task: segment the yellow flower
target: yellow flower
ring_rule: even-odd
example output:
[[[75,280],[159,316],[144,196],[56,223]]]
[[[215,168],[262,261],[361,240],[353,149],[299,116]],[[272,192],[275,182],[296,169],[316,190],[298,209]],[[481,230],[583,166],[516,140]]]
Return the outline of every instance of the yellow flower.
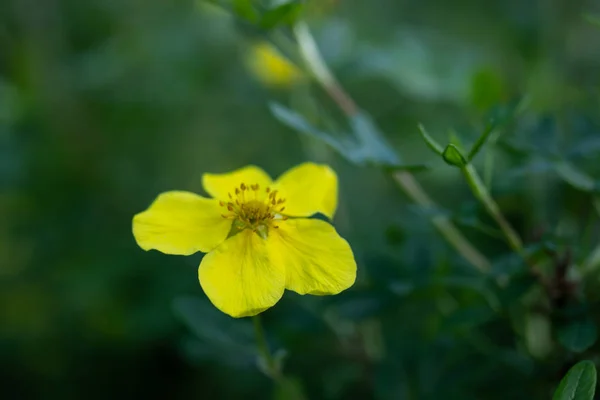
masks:
[[[252,47],[248,56],[248,65],[258,80],[267,85],[273,87],[285,87],[290,86],[298,82],[302,77],[301,71],[293,64],[280,54],[276,48],[266,42],[257,44]]]
[[[253,316],[275,305],[286,289],[302,294],[324,295],[336,294],[352,286],[356,277],[356,264],[351,248],[329,223],[309,217],[319,212],[332,219],[337,207],[337,177],[334,171],[326,165],[304,163],[289,170],[274,181],[261,169],[255,166],[248,166],[229,173],[203,175],[203,187],[214,198],[210,199],[188,192],[176,191],[161,193],[148,209],[133,218],[133,234],[139,246],[145,250],[155,249],[167,254],[190,255],[198,251],[207,252],[199,267],[198,273],[200,284],[208,297],[217,308],[233,317]]]

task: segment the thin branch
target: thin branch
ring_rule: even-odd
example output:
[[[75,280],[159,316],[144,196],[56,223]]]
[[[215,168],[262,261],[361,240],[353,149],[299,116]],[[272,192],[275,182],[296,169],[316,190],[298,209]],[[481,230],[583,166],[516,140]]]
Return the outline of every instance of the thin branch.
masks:
[[[308,68],[315,78],[332,99],[344,113],[347,117],[353,117],[359,112],[359,108],[352,98],[347,94],[323,60],[315,41],[307,26],[304,22],[299,22],[294,29],[301,53]],[[431,218],[431,222],[441,234],[465,259],[481,272],[488,272],[492,266],[485,256],[478,251],[462,234],[446,216],[437,215]],[[394,179],[405,193],[414,201],[421,206],[429,208],[436,206],[410,172],[402,171],[393,174]]]

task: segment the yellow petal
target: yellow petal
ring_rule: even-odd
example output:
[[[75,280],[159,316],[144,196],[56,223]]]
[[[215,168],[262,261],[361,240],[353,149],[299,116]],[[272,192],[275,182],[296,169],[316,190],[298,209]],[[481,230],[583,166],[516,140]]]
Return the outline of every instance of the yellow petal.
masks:
[[[224,241],[230,230],[232,221],[221,217],[222,210],[216,200],[204,198],[193,193],[178,191],[173,191],[160,194],[147,210],[136,215],[133,220],[133,234],[139,246],[145,250],[155,249],[167,254],[184,255],[189,255],[199,251],[208,252]]]
[[[212,197],[225,200],[229,198],[228,193],[234,194],[235,188],[239,188],[241,183],[248,185],[258,184],[265,188],[273,182],[270,177],[263,169],[250,165],[229,173],[219,174],[211,174],[207,173],[203,175],[202,179],[203,187]]]
[[[331,219],[334,215],[337,207],[337,196],[338,186],[336,173],[328,166],[311,163],[304,163],[289,170],[277,179],[275,186],[281,193],[281,197],[286,199],[284,214],[291,216],[310,216],[319,212],[325,215]]]
[[[331,294],[336,294],[352,286],[355,282],[357,266],[351,249],[347,242],[339,236],[333,226],[321,220],[297,219],[292,219],[278,223],[279,228],[269,231],[268,243],[272,261],[285,266],[286,274],[286,289],[292,290],[300,294],[326,295]]]
[[[228,239],[216,249],[205,256],[201,263],[198,271],[200,283],[204,291],[212,303],[221,311],[235,318],[256,315],[273,306],[283,295],[285,284],[285,271],[282,265],[271,263],[266,246],[266,241],[250,230],[245,230]]]

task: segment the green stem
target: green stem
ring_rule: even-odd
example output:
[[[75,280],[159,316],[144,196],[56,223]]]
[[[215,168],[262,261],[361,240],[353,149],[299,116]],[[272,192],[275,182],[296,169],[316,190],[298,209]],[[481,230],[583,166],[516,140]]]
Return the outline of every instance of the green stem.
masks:
[[[270,351],[259,315],[252,316],[258,350],[267,372],[269,376],[278,381],[282,378],[281,373],[278,368],[277,363]]]
[[[359,112],[359,108],[352,98],[348,95],[331,71],[323,59],[306,23],[300,22],[294,28],[294,32],[307,68],[321,86],[344,113],[347,117],[353,117]],[[489,271],[491,265],[487,258],[476,249],[461,233],[446,216],[433,216],[431,222],[445,239],[470,263],[481,272]],[[405,193],[418,204],[424,207],[432,207],[436,205],[410,173],[404,171],[393,174],[394,179]]]
[[[485,256],[480,253],[462,234],[450,220],[445,215],[436,215],[431,218],[431,222],[438,231],[457,251],[460,254],[475,267],[482,272],[487,272],[492,266]],[[410,173],[404,171],[395,173],[393,176],[395,180],[407,195],[416,203],[425,208],[435,208],[436,204],[427,194]]]
[[[518,234],[504,217],[499,207],[489,193],[472,164],[468,164],[461,169],[472,191],[477,199],[483,204],[487,211],[496,222],[502,231],[508,243],[512,249],[520,255],[524,255],[524,251],[522,241]]]

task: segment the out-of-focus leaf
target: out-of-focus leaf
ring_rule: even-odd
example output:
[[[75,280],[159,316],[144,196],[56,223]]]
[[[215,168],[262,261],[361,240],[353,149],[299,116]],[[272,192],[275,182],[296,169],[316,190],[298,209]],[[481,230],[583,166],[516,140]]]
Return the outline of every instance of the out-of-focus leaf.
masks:
[[[420,134],[429,148],[437,154],[441,156],[443,156],[444,149],[443,148],[438,142],[429,135],[422,124],[419,124],[418,126]]]
[[[397,301],[397,297],[392,295],[392,293],[377,289],[378,290],[356,290],[343,293],[332,300],[332,305],[337,312],[337,314],[345,319],[355,320],[360,320],[372,317],[380,314],[391,306]]]
[[[600,215],[600,196],[595,196],[593,200],[593,204],[594,208],[595,209],[597,214]]]
[[[496,121],[491,119],[486,125],[485,129],[474,144],[469,153],[467,159],[470,163],[474,159],[484,144],[485,144],[496,127]]]
[[[444,151],[442,155],[444,160],[447,164],[461,168],[467,165],[467,161],[456,146],[452,144],[448,144]]]
[[[585,20],[599,28],[600,28],[600,16],[589,14],[587,14],[584,16]]]
[[[579,320],[572,321],[562,326],[558,329],[557,336],[560,343],[567,349],[578,353],[586,350],[596,342],[598,333],[597,328],[593,321],[587,317]]]
[[[253,23],[257,23],[259,20],[259,14],[254,8],[251,0],[233,0],[232,4],[234,13],[239,17],[249,22]]]
[[[480,306],[471,306],[463,307],[444,319],[442,326],[444,330],[465,329],[472,329],[493,319],[496,313],[488,306],[478,305]]]
[[[307,399],[301,381],[296,378],[287,376],[277,381],[273,398],[275,400],[302,400]]]
[[[545,358],[552,350],[551,323],[549,319],[546,315],[538,313],[528,313],[525,318],[525,329],[524,333],[525,341],[528,350],[531,355],[536,358]]]
[[[398,164],[400,165],[386,165],[382,168],[389,172],[400,172],[404,171],[409,172],[422,172],[430,170],[431,167],[425,164],[417,164],[411,165],[405,164],[407,165]]]
[[[392,150],[391,146],[385,139],[383,135],[375,125],[371,117],[367,114],[363,112],[359,112],[349,120],[353,131],[366,160],[370,160],[385,165],[395,165],[400,163],[398,155]]]
[[[255,343],[252,325],[248,319],[234,319],[222,313],[206,300],[193,297],[182,297],[174,300],[173,305],[174,311],[191,330],[194,335],[201,342],[194,342],[191,348],[196,355],[201,354],[208,356],[218,357],[219,353],[226,354],[228,359],[233,360],[240,358],[246,359],[256,357]]]
[[[596,388],[597,374],[594,362],[586,360],[578,363],[569,370],[566,376],[562,379],[558,388],[554,393],[553,400],[593,400]]]
[[[0,79],[0,124],[7,124],[12,123],[18,119],[22,112],[22,102],[20,98],[20,94],[17,88]]]
[[[337,151],[344,157],[355,164],[362,165],[392,166],[400,165],[400,159],[378,130],[369,116],[363,113],[359,113],[349,120],[352,130],[352,135],[345,133],[342,137],[334,136],[327,132],[322,131],[311,124],[301,115],[275,102],[269,104],[272,113],[279,121],[301,133],[312,136],[321,140]]]
[[[450,276],[439,279],[436,283],[442,284],[444,288],[459,288],[472,290],[480,294],[492,310],[498,310],[500,307],[500,303],[497,296],[492,289],[490,282],[483,277],[479,276]]]
[[[588,192],[593,191],[597,188],[596,182],[589,176],[585,173],[579,170],[571,164],[565,161],[561,161],[554,164],[555,170],[561,178],[572,186],[580,190]]]
[[[501,75],[493,69],[489,68],[484,68],[477,71],[471,78],[470,99],[472,104],[477,110],[482,111],[488,110],[488,109],[502,101],[506,95],[506,83]]]
[[[298,17],[303,7],[303,3],[296,1],[292,1],[274,7],[266,11],[260,19],[259,25],[262,29],[269,30],[274,28],[282,24],[293,24]]]
[[[593,136],[584,138],[569,148],[569,149],[565,155],[567,157],[595,157],[600,151],[600,136],[595,135]]]
[[[501,231],[490,226],[485,224],[478,219],[474,216],[465,217],[460,217],[452,218],[453,222],[459,225],[471,228],[479,231],[491,237],[498,239],[503,239],[503,235]]]
[[[359,160],[357,149],[353,149],[351,143],[335,137],[328,133],[320,130],[307,121],[303,116],[273,101],[269,106],[272,113],[275,117],[277,119],[285,125],[301,133],[306,134],[321,140],[337,151],[343,156],[354,162],[358,162]]]
[[[500,281],[502,285],[496,292],[502,307],[506,308],[519,303],[523,297],[537,287],[539,283],[535,276],[528,271],[521,258],[517,256],[515,257],[509,257],[502,262],[494,262],[492,272],[496,281]]]

